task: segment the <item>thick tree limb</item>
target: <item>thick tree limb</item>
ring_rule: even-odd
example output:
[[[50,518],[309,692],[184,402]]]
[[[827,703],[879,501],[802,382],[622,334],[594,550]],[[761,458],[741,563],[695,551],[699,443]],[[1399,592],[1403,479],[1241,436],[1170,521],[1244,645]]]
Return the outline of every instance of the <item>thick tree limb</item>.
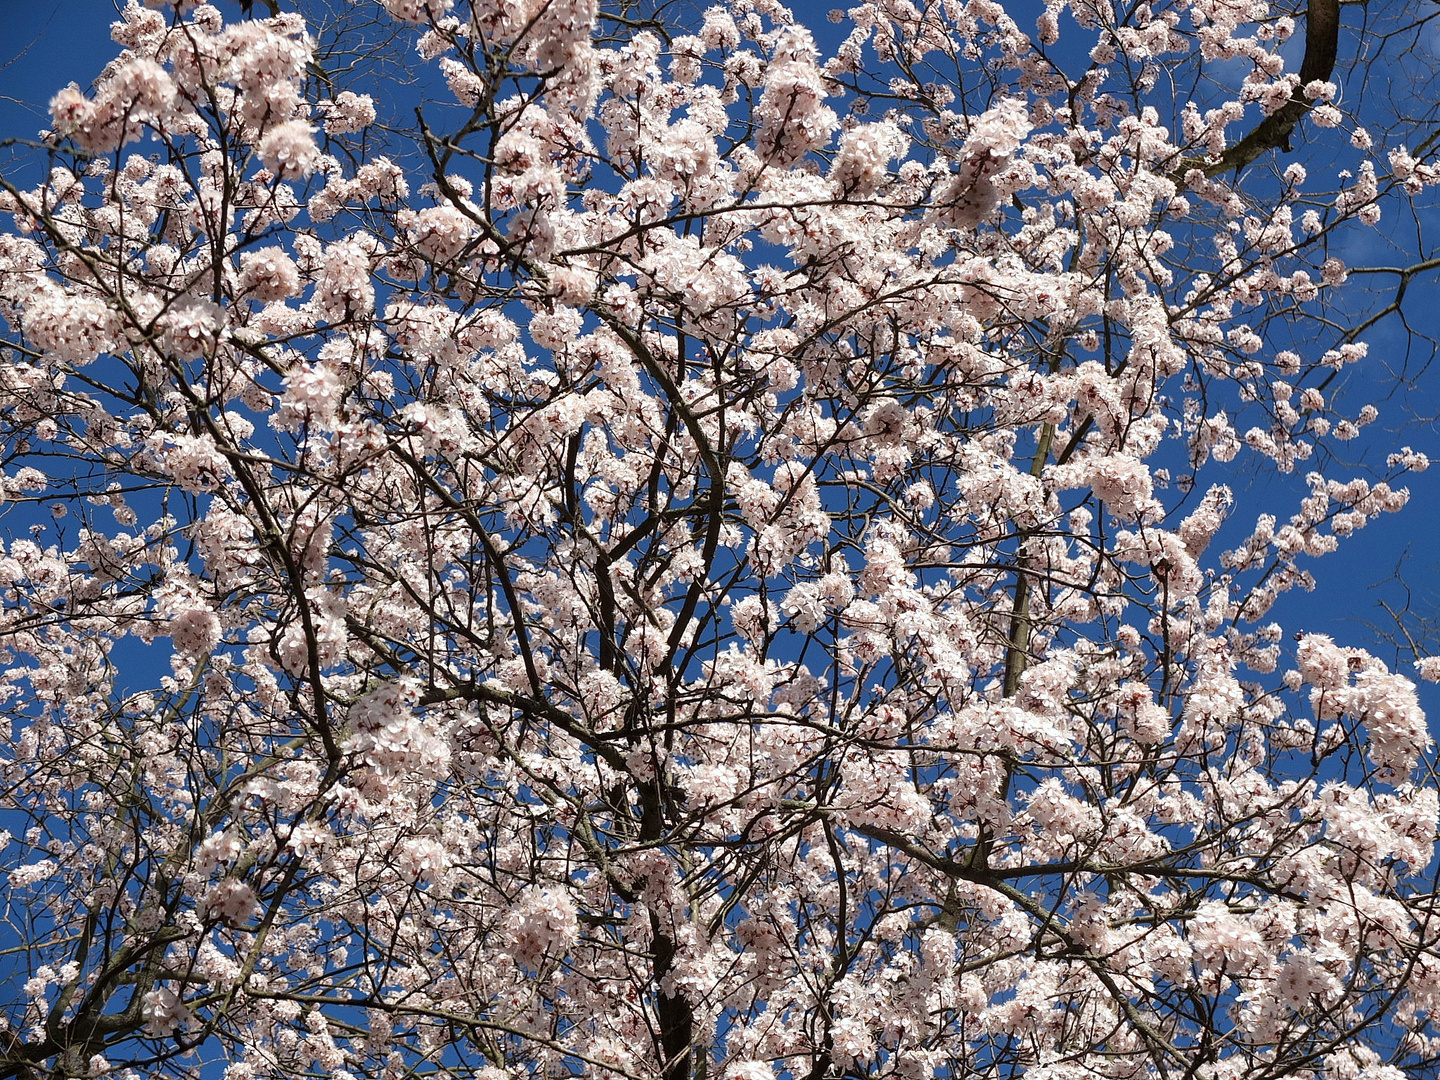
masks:
[[[1340,0],[1308,0],[1306,19],[1306,46],[1301,66],[1299,84],[1287,103],[1265,119],[1240,141],[1213,159],[1187,159],[1173,176],[1183,187],[1185,174],[1197,167],[1209,178],[1229,171],[1242,169],[1270,150],[1291,151],[1290,139],[1295,127],[1311,106],[1304,93],[1305,86],[1314,81],[1328,81],[1337,60],[1340,17]]]

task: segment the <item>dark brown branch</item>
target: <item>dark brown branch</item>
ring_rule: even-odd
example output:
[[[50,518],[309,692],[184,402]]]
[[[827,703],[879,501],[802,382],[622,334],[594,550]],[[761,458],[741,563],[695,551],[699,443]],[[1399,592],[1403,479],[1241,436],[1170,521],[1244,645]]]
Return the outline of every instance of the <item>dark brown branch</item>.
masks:
[[[1209,178],[1229,171],[1242,169],[1270,150],[1291,151],[1290,138],[1300,120],[1311,107],[1304,91],[1308,83],[1329,81],[1337,59],[1340,16],[1340,0],[1308,0],[1306,19],[1306,45],[1299,75],[1299,84],[1286,104],[1266,118],[1239,142],[1215,158],[1207,160],[1187,159],[1172,177],[1183,186],[1185,174],[1197,167]]]

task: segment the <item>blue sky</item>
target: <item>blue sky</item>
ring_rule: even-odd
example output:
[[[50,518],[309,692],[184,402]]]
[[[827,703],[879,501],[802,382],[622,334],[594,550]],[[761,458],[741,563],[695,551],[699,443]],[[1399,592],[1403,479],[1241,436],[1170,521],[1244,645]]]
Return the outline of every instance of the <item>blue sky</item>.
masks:
[[[45,109],[52,94],[71,80],[86,86],[117,51],[107,29],[117,14],[111,0],[0,0],[0,138],[32,138],[49,120]]]

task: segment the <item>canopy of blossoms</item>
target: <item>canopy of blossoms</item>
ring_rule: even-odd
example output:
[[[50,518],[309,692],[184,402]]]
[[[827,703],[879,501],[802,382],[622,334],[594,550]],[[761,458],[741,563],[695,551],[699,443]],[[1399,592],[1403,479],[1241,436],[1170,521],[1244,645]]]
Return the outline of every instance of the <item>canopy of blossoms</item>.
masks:
[[[1373,135],[1340,106],[1336,2],[1050,0],[1027,14],[993,0],[865,0],[817,28],[771,0],[727,0],[705,10],[593,0],[342,0],[252,20],[212,5],[129,5],[113,28],[119,54],[92,85],[55,95],[39,183],[0,179],[0,489],[7,527],[0,551],[0,905],[0,1078],[81,1077],[828,1080],[835,1077],[1222,1080],[1396,1080],[1433,1075],[1440,1050],[1440,929],[1434,887],[1437,790],[1415,685],[1364,650],[1272,621],[1272,605],[1369,520],[1402,507],[1425,454],[1394,446],[1379,474],[1342,464],[1378,408],[1337,395],[1345,369],[1371,366],[1344,256],[1348,238],[1388,228],[1440,180],[1427,132]]]

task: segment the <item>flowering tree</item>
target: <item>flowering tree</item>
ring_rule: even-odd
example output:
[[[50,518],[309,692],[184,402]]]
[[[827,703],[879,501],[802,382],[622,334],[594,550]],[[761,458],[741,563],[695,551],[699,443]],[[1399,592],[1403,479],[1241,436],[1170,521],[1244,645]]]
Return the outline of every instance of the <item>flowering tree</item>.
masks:
[[[1339,2],[1051,0],[1025,17],[993,0],[861,2],[820,38],[772,0],[730,0],[693,16],[593,0],[382,0],[250,19],[206,5],[146,9],[132,0],[113,30],[122,51],[91,88],[58,92],[43,182],[2,182],[0,409],[9,533],[1,552],[5,971],[0,1077],[82,1076],[341,1077],[588,1075],[665,1080],[949,1076],[1392,1079],[1436,1071],[1440,928],[1433,879],[1438,799],[1414,685],[1365,652],[1268,621],[1277,596],[1312,582],[1308,563],[1408,496],[1395,478],[1427,461],[1396,448],[1383,480],[1341,467],[1335,452],[1378,414],[1336,398],[1337,371],[1367,358],[1342,252],[1440,181],[1430,150],[1397,121],[1375,136],[1338,107]],[[1306,475],[1258,508],[1236,470]]]

